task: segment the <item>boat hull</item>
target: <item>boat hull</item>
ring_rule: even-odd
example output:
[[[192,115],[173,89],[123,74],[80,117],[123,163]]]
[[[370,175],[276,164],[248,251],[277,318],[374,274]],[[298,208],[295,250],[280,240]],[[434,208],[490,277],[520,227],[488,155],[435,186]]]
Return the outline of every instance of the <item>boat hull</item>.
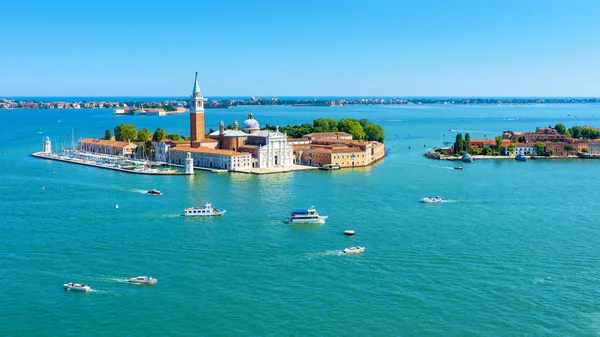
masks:
[[[301,219],[295,218],[286,218],[286,222],[289,224],[324,224],[326,219],[327,219],[327,216],[319,216],[319,218],[315,219],[305,219],[299,218]]]
[[[426,198],[424,198],[420,200],[420,202],[425,203],[441,203],[442,201],[443,200],[432,199]]]
[[[222,210],[211,214],[184,214],[184,216],[189,217],[216,217],[223,216],[226,212],[226,210]]]
[[[129,281],[130,283],[135,284],[148,284],[150,285],[155,284],[157,283],[157,279],[152,278],[145,280],[139,280],[136,278],[130,278]]]
[[[346,248],[342,251],[347,254],[357,254],[362,253],[366,250],[365,249],[364,247],[352,247],[350,248]]]
[[[89,286],[75,285],[64,284],[64,286],[65,290],[72,291],[86,292],[91,291],[91,288]]]

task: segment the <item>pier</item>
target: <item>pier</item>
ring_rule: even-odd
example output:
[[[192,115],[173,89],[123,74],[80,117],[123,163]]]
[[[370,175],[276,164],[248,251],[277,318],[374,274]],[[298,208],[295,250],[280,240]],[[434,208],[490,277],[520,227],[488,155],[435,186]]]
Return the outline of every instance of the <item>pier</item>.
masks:
[[[124,168],[108,164],[100,164],[96,162],[89,160],[82,159],[77,157],[72,157],[60,155],[52,153],[41,152],[37,152],[32,154],[32,156],[39,158],[64,162],[100,168],[123,172],[134,174],[159,175],[189,175],[189,173],[182,172],[177,170],[171,170],[161,171],[157,169],[143,168]]]

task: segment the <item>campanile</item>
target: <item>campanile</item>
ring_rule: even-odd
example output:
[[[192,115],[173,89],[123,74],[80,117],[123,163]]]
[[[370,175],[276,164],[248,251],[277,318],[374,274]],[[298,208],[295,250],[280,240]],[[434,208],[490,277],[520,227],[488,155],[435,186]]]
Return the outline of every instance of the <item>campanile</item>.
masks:
[[[190,99],[190,135],[193,148],[199,146],[193,142],[199,142],[203,140],[205,136],[204,125],[204,99],[201,93],[197,75],[198,74],[196,71],[194,87],[192,95]]]

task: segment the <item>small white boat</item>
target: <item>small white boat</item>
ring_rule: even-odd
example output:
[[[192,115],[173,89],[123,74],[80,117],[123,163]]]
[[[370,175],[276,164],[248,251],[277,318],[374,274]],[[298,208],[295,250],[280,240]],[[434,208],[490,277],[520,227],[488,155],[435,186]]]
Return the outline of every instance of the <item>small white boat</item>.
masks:
[[[362,253],[365,251],[365,247],[362,247],[358,246],[356,247],[352,247],[346,248],[342,251],[347,254],[355,254]]]
[[[344,233],[344,235],[351,236],[355,234],[355,231],[353,230],[345,230]]]
[[[91,291],[91,288],[88,286],[84,284],[75,283],[69,282],[71,283],[64,284],[65,289],[68,290],[79,291],[88,292],[86,291]]]
[[[441,197],[437,196],[435,197],[426,197],[421,199],[420,201],[424,203],[441,203],[443,201]]]
[[[152,190],[148,190],[147,193],[147,194],[154,195],[159,195],[163,194],[159,191],[155,189],[150,189]]]
[[[186,208],[184,211],[184,215],[187,216],[222,216],[225,214],[226,210],[220,210],[214,207],[209,203],[208,202],[205,206],[199,207],[194,207]]]
[[[157,283],[157,279],[151,277],[143,276],[140,276],[136,277],[129,278],[129,283],[141,284],[155,284]]]
[[[312,207],[308,209],[293,210],[290,217],[286,218],[286,222],[290,224],[323,224],[328,217],[329,216],[322,216]]]

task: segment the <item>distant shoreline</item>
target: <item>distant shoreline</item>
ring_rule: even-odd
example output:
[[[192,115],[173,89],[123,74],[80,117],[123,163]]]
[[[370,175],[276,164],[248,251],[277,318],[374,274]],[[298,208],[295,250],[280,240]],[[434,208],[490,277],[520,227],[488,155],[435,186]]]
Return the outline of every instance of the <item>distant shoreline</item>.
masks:
[[[237,106],[293,106],[300,107],[360,105],[494,105],[527,105],[550,104],[595,104],[600,103],[600,98],[554,98],[550,97],[528,98],[439,98],[435,97],[425,98],[395,98],[391,97],[339,98],[290,98],[278,97],[262,98],[253,97],[244,99],[225,99],[221,98],[207,99],[204,108],[229,108]],[[127,109],[131,107],[163,109],[167,111],[171,111],[176,108],[188,108],[189,103],[187,98],[178,98],[168,99],[164,97],[147,98],[137,97],[126,98],[108,97],[89,98],[78,100],[72,100],[76,97],[58,97],[38,98],[0,98],[0,109],[49,109],[54,108],[58,109],[101,108],[123,108]]]

